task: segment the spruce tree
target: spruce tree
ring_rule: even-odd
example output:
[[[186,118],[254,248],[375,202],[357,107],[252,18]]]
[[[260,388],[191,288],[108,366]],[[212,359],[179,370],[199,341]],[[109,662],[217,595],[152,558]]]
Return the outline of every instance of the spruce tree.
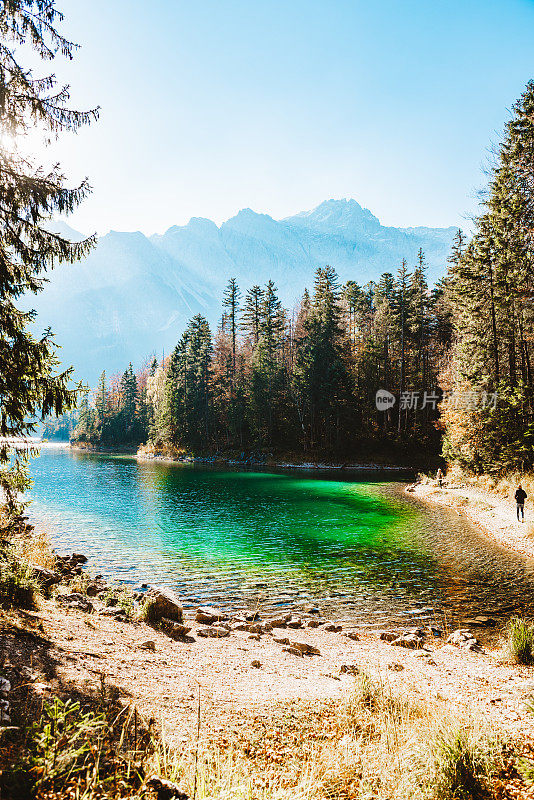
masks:
[[[405,389],[406,367],[406,329],[407,307],[407,293],[409,277],[406,260],[404,258],[398,271],[397,280],[396,309],[397,313],[400,342],[399,377],[399,397],[397,423],[397,430],[400,435],[402,423],[402,412],[400,399]]]
[[[165,440],[172,446],[196,449],[208,447],[212,433],[212,391],[211,368],[212,345],[210,328],[206,320],[199,314],[192,319],[172,354],[166,377],[164,407]]]
[[[228,324],[231,342],[231,376],[232,388],[234,387],[236,379],[236,370],[237,336],[239,321],[239,313],[240,307],[239,302],[241,294],[235,278],[231,278],[228,283],[226,290],[223,297],[223,306],[226,310],[225,317]]]
[[[244,305],[242,326],[246,334],[249,338],[253,346],[257,346],[259,341],[261,324],[263,297],[263,291],[257,284],[247,292]]]
[[[306,435],[305,447],[329,449],[338,445],[341,432],[343,412],[346,408],[349,379],[343,352],[343,336],[341,320],[340,296],[336,272],[330,266],[316,269],[315,288],[311,310],[304,324],[305,334],[298,346],[294,378],[296,393],[301,397]]]
[[[105,428],[108,412],[108,394],[106,378],[106,373],[104,370],[101,374],[97,385],[95,401],[95,406],[97,418],[97,423],[100,429],[100,436],[102,437]]]
[[[263,291],[260,309],[260,320],[258,344],[253,352],[248,391],[250,402],[249,420],[255,444],[272,446],[277,435],[283,377],[282,345],[286,319],[274,282],[270,280]]]
[[[122,435],[126,441],[136,435],[134,430],[137,404],[137,381],[131,362],[128,368],[123,374],[120,383],[121,408],[120,410],[123,422],[123,429]]]
[[[90,190],[87,181],[70,189],[58,165],[47,171],[19,151],[19,144],[27,133],[35,131],[52,138],[66,131],[74,131],[96,118],[96,111],[78,112],[68,107],[69,91],[67,86],[57,88],[54,74],[35,77],[32,69],[21,60],[20,54],[27,53],[29,61],[51,61],[59,55],[71,59],[76,46],[63,37],[57,27],[63,19],[53,0],[4,0],[0,7],[0,126],[5,136],[12,138],[13,146],[0,145],[0,348],[0,436],[21,438],[34,432],[36,418],[60,413],[76,405],[77,387],[71,385],[72,369],[58,372],[59,364],[51,331],[47,328],[38,339],[28,330],[36,314],[20,310],[16,304],[23,294],[39,292],[43,288],[46,272],[59,263],[73,263],[85,255],[94,243],[94,237],[75,244],[48,229],[47,224],[54,214],[67,214],[73,211]],[[0,488],[4,490],[10,512],[17,511],[16,494],[27,487],[27,454],[4,442],[0,447]]]
[[[475,470],[497,472],[534,466],[534,391],[532,371],[534,316],[531,305],[534,294],[534,251],[532,235],[533,225],[534,187],[531,157],[534,152],[534,82],[530,82],[513,109],[512,117],[506,126],[504,138],[498,149],[483,210],[475,222],[474,236],[462,253],[453,252],[448,283],[455,330],[451,369],[453,396],[443,407],[445,429],[444,453],[450,459]],[[469,393],[480,396],[491,395],[497,400],[491,405],[461,406],[461,399]]]

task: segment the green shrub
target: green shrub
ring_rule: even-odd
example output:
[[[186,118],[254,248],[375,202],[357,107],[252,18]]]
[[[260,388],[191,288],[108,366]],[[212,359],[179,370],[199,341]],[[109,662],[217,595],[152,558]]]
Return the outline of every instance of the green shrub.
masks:
[[[35,597],[38,590],[38,585],[32,574],[32,570],[26,563],[19,561],[7,550],[0,554],[0,605],[5,608],[13,608],[11,607],[30,609],[35,606]]]
[[[133,592],[128,587],[122,586],[110,586],[106,592],[103,601],[106,606],[115,606],[121,608],[127,616],[131,617],[134,610],[134,601]]]
[[[19,756],[8,769],[0,771],[0,795],[17,800],[29,800],[33,798],[76,798],[80,800],[110,800],[121,797],[139,798],[139,789],[144,775],[143,761],[152,754],[151,739],[133,708],[128,715],[124,709],[118,710],[102,679],[100,703],[92,703],[92,708],[83,708],[80,703],[71,699],[64,701],[56,697],[50,702],[45,702],[39,719],[21,731]]]
[[[75,776],[86,772],[98,750],[106,724],[105,716],[91,711],[83,713],[78,702],[74,702],[69,699],[64,702],[57,697],[50,703],[45,703],[41,718],[31,727],[28,757],[28,770],[34,780],[34,788],[43,785],[53,786],[56,784],[65,785]]]
[[[507,639],[509,654],[513,661],[518,664],[529,665],[534,664],[534,625],[528,623],[524,620],[515,616],[510,621],[508,628],[508,635]]]

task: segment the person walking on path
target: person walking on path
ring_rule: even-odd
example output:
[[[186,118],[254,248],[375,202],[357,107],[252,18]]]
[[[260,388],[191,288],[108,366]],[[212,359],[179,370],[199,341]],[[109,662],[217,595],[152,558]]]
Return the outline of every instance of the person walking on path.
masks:
[[[439,486],[440,488],[443,486],[443,482],[444,476],[442,471],[440,467],[437,472],[436,478]]]
[[[524,522],[524,503],[527,495],[521,485],[519,485],[516,491],[514,496],[517,504],[517,518],[519,522],[521,512],[521,521]]]

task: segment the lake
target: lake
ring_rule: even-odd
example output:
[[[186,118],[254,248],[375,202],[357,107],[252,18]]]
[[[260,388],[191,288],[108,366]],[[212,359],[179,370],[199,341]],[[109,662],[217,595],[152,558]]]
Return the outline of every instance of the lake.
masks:
[[[295,607],[307,601],[316,602],[336,617],[374,624],[390,620],[444,615],[458,619],[477,613],[505,614],[530,608],[534,594],[532,563],[490,542],[452,510],[427,507],[405,493],[403,484],[359,479],[355,474],[266,471],[247,471],[142,461],[123,456],[88,454],[60,447],[44,447],[40,457],[31,463],[34,480],[30,517],[46,529],[57,552],[82,552],[89,557],[88,570],[139,587],[143,582],[168,586],[178,591],[187,608],[200,603],[215,603],[234,609],[260,604],[281,609]]]

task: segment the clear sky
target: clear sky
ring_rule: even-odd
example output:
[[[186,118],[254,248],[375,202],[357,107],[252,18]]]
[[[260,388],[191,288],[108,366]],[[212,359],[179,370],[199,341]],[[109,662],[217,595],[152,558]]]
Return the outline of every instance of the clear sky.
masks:
[[[73,63],[57,63],[57,74],[68,78],[76,107],[101,105],[101,120],[80,134],[63,139],[60,158],[69,176],[89,175],[95,193],[68,221],[82,231],[136,230],[151,234],[188,221],[191,216],[207,216],[219,223],[246,206],[278,218],[313,207],[328,198],[353,197],[390,225],[466,226],[465,218],[475,210],[492,142],[497,141],[510,108],[534,73],[534,0],[149,0],[56,0],[66,16],[65,31],[83,46]]]

